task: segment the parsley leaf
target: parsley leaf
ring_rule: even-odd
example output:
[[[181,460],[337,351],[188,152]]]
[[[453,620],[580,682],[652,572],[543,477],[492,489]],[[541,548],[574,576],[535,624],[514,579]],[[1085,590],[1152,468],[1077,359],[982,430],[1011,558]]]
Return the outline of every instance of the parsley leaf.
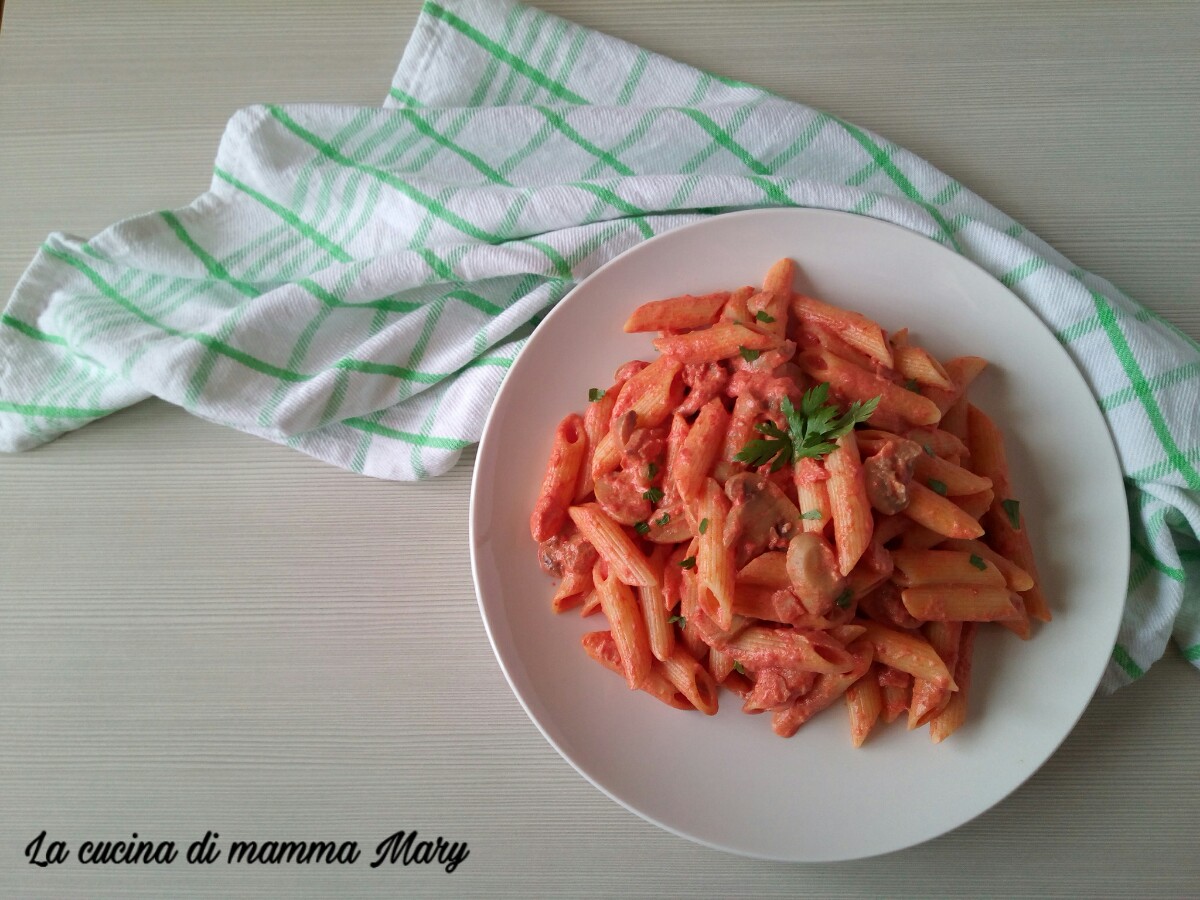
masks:
[[[650,530],[649,524],[645,521],[639,521],[633,526],[635,531],[640,535],[646,535]]]
[[[930,478],[928,481],[929,488],[940,495],[945,496],[948,490],[947,485],[943,482],[939,480]]]
[[[867,421],[877,408],[880,396],[864,402],[855,400],[841,416],[836,405],[828,403],[830,388],[829,383],[822,383],[804,392],[799,410],[795,409],[789,398],[784,398],[780,406],[789,427],[786,433],[772,422],[757,423],[754,428],[768,438],[750,441],[734,458],[755,467],[771,462],[771,472],[777,471],[788,461],[794,462],[804,458],[819,459],[836,448],[836,440],[850,432],[856,424]]]
[[[701,535],[705,534],[708,528],[709,522],[708,518],[703,518],[700,522],[698,527],[698,531]]]
[[[841,609],[845,609],[849,607],[854,592],[850,588],[846,588],[835,600],[835,605]]]
[[[1019,501],[1011,499],[1004,499],[1001,504],[1008,518],[1011,525],[1014,530],[1020,530],[1020,518]]]
[[[972,554],[969,559],[970,564],[981,571],[986,571],[987,567],[987,563],[979,556],[975,554]]]
[[[822,520],[823,515],[820,509],[813,509],[805,512],[799,517],[803,520]]]
[[[652,480],[655,476],[658,470],[657,465],[653,462],[649,462],[647,468],[647,479]]]
[[[932,447],[928,444],[923,444],[923,449],[927,456],[931,457],[935,457],[936,455]]]
[[[665,493],[660,488],[652,487],[642,494],[642,497],[652,503],[656,503],[662,499]]]
[[[740,346],[739,351],[743,359],[749,362],[753,362],[761,355],[761,351]]]
[[[695,556],[690,556],[678,562],[682,568],[689,569],[695,567],[696,563],[696,559]]]
[[[655,521],[655,524],[661,527],[667,525],[670,521],[670,516],[668,512],[664,512],[661,517],[661,518]]]
[[[910,378],[905,382],[904,387],[908,390],[920,394],[920,389],[917,380],[914,378]]]
[[[761,322],[770,324],[776,321],[775,317],[771,316],[763,310],[759,310],[755,316],[756,320]]]
[[[601,399],[605,396],[606,392],[604,389],[592,388],[588,392],[588,398],[590,402],[595,402]]]
[[[733,664],[733,670],[737,672],[742,675],[746,674],[745,668],[740,662],[735,660]]]
[[[672,615],[668,620],[668,624],[679,624],[681,628],[686,628],[686,621],[685,617],[678,615]]]

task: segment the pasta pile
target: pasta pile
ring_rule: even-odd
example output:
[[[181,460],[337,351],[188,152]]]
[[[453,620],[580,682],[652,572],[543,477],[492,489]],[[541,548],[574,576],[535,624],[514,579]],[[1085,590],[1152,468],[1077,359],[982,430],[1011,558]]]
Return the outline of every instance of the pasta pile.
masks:
[[[657,332],[658,359],[625,363],[606,389],[592,388],[585,414],[568,414],[560,423],[530,525],[543,569],[560,580],[551,605],[556,613],[580,606],[585,617],[602,610],[610,628],[584,635],[583,648],[593,659],[670,706],[716,714],[720,685],[740,696],[745,713],[770,713],[774,732],[788,738],[817,713],[844,697],[854,746],[860,746],[876,723],[906,716],[909,729],[928,724],[932,741],[940,742],[964,722],[975,636],[980,623],[994,622],[1027,640],[1033,620],[1050,621],[1018,502],[1012,494],[1001,436],[991,419],[967,401],[966,390],[987,364],[975,356],[939,361],[900,330],[889,335],[873,320],[794,292],[795,264],[784,258],[769,269],[762,286],[647,302],[630,315],[625,332]]]

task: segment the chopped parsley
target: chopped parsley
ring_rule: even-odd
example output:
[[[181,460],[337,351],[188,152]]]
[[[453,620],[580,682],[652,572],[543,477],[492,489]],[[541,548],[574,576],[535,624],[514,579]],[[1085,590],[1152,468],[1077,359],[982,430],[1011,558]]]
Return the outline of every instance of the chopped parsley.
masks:
[[[689,556],[678,563],[683,568],[687,569],[694,568],[696,564],[696,560],[695,556]]]
[[[652,503],[656,503],[662,499],[665,493],[659,488],[655,487],[651,487],[641,495],[642,497]]]
[[[800,518],[803,520],[822,520],[823,515],[820,509],[812,509],[801,514]]]
[[[733,664],[733,670],[742,675],[746,675],[746,671],[744,667],[740,662],[735,660]]]
[[[986,571],[987,567],[987,563],[979,556],[975,554],[972,554],[969,559],[970,564],[981,571]]]
[[[701,535],[705,534],[708,528],[709,522],[708,518],[703,518],[700,522],[698,527],[698,531]]]
[[[931,457],[935,457],[936,455],[931,445],[929,444],[923,444],[923,449],[927,456]]]
[[[909,391],[920,394],[920,388],[916,379],[914,378],[910,378],[905,382],[904,387]]]
[[[1019,501],[1012,499],[1004,499],[1001,504],[1008,518],[1010,524],[1014,530],[1020,530],[1020,506]]]
[[[771,463],[771,472],[778,471],[784,464],[806,458],[819,459],[836,448],[836,440],[851,431],[855,425],[867,421],[878,406],[880,396],[864,402],[854,401],[845,413],[839,415],[838,406],[828,403],[830,387],[829,383],[822,383],[804,392],[799,411],[795,410],[789,398],[783,398],[780,408],[786,419],[788,428],[786,432],[772,422],[757,423],[754,429],[767,437],[750,441],[734,458],[755,467]]]
[[[647,479],[652,480],[655,476],[658,470],[657,465],[653,462],[649,462],[647,468]]]
[[[655,524],[661,527],[667,525],[670,521],[670,517],[669,513],[665,512],[660,516],[662,517],[655,521]]]
[[[672,615],[668,620],[668,624],[679,624],[681,628],[686,628],[686,620],[683,616],[677,615]]]
[[[647,521],[639,521],[633,526],[635,531],[640,535],[645,535],[651,530]]]
[[[928,481],[929,488],[940,495],[945,496],[948,490],[947,485],[943,482],[939,480],[930,478]]]
[[[589,402],[595,402],[601,399],[605,396],[606,392],[604,389],[592,388],[588,392],[588,396]]]
[[[770,324],[776,321],[775,317],[771,316],[763,310],[759,310],[755,316],[756,320],[761,322]]]
[[[842,609],[848,608],[853,595],[853,591],[847,587],[835,600],[835,605]]]
[[[740,347],[739,350],[740,354],[745,361],[752,362],[759,358],[761,351],[744,347]]]

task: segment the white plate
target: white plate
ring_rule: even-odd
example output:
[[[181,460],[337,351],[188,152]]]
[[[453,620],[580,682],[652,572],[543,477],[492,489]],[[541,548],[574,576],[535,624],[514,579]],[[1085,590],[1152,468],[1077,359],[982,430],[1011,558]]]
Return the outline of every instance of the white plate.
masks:
[[[491,411],[475,466],[470,523],[473,573],[487,632],[510,685],[543,736],[591,783],[633,812],[677,834],[719,849],[762,858],[793,861],[839,861],[893,851],[941,835],[988,809],[1026,780],[1058,747],[1088,704],[1110,655],[1121,612],[1128,567],[1128,521],[1119,467],[1106,425],[1083,379],[1059,344],[1028,308],[985,272],[932,241],[895,226],[843,213],[783,209],[729,214],[664,234],[629,251],[590,276],[547,316],[513,366]],[[941,745],[931,745],[926,728],[907,733],[900,722],[876,731],[859,751],[850,747],[846,713],[839,703],[786,740],[773,735],[768,717],[743,715],[737,697],[725,691],[716,718],[670,709],[590,661],[579,646],[580,634],[603,627],[603,619],[550,613],[551,580],[539,569],[528,525],[556,424],[568,411],[585,409],[589,387],[608,387],[615,367],[631,358],[653,359],[650,336],[622,334],[621,324],[634,306],[651,299],[758,283],[770,264],[784,255],[798,260],[802,288],[818,298],[864,312],[892,331],[908,325],[917,341],[942,357],[979,354],[993,363],[972,389],[972,400],[991,414],[1004,431],[1013,477],[1055,617],[1026,643],[997,627],[980,630],[967,725]]]

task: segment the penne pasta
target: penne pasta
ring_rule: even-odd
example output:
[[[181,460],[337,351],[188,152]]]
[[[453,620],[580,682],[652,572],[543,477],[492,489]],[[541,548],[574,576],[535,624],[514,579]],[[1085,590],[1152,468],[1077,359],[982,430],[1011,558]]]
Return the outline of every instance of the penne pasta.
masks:
[[[588,656],[611,671],[624,677],[621,663],[614,639],[609,631],[599,631],[584,634],[581,643]],[[689,710],[694,708],[686,696],[669,681],[661,670],[652,669],[639,688],[664,703],[677,709]]]
[[[877,323],[858,313],[839,309],[810,297],[797,294],[792,298],[792,310],[802,322],[813,322],[833,330],[847,343],[888,369],[894,368],[892,349],[884,337],[882,329]]]
[[[902,513],[915,522],[944,537],[972,539],[982,536],[984,531],[980,524],[959,506],[916,481],[909,484],[909,503]]]
[[[699,296],[685,295],[644,303],[635,310],[624,323],[623,330],[627,333],[655,331],[682,331],[712,325],[717,322],[721,311],[729,297],[729,292],[724,291]]]
[[[860,747],[875,728],[905,716],[909,730],[928,723],[932,740],[941,741],[964,722],[976,632],[989,621],[1028,640],[1032,618],[1049,619],[1020,505],[1015,501],[999,429],[968,398],[968,388],[988,363],[979,357],[958,356],[941,363],[903,327],[890,334],[868,317],[795,293],[796,264],[784,258],[767,270],[761,285],[643,302],[625,321],[626,332],[655,332],[656,358],[620,365],[608,390],[592,389],[585,412],[561,419],[529,522],[541,567],[556,579],[551,610],[604,611],[610,627],[582,637],[587,655],[667,705],[714,715],[722,687],[740,697],[746,714],[770,713],[775,733],[787,736],[844,696],[853,747]]]
[[[716,602],[716,609],[713,617],[718,626],[727,629],[732,622],[736,573],[733,548],[725,544],[724,536],[730,509],[730,503],[724,492],[714,479],[706,479],[698,504],[697,518],[701,523],[708,521],[707,526],[699,529],[698,543],[697,568],[701,584],[710,591]]]
[[[1034,580],[1034,586],[1022,594],[1028,615],[1042,621],[1050,621],[1051,615],[1048,604],[1041,590],[1032,551],[1019,501],[1014,498],[1001,434],[989,417],[973,405],[967,409],[968,445],[975,470],[992,479],[995,496],[992,505],[982,519],[989,535],[987,543],[1026,571]]]
[[[1006,588],[1006,578],[994,563],[976,554],[950,550],[910,550],[900,549],[892,552],[892,560],[896,570],[893,580],[902,587],[908,587],[935,584],[956,584],[975,585]]]
[[[576,483],[586,452],[586,436],[583,419],[578,414],[570,414],[561,421],[556,430],[552,449],[539,496],[535,504],[530,523],[531,534],[535,541],[542,542],[557,534],[566,521],[567,511],[573,498]]]
[[[598,504],[590,503],[571,507],[568,511],[576,526],[605,562],[611,567],[616,577],[626,584],[638,586],[657,584],[657,580],[654,572],[645,556],[621,526],[612,520]]]
[[[883,705],[881,689],[872,669],[868,669],[866,673],[847,688],[845,698],[850,720],[851,741],[854,747],[860,747],[880,717]]]
[[[708,329],[658,338],[652,343],[663,355],[662,359],[672,359],[680,363],[699,363],[725,359],[738,355],[742,349],[761,352],[778,346],[781,339],[732,322],[721,322]]]
[[[827,482],[837,553],[838,567],[841,575],[848,575],[867,548],[873,532],[873,522],[870,503],[868,499],[859,454],[853,432],[839,439],[837,447],[826,457],[826,467],[830,477]]]
[[[1017,618],[1019,614],[1010,601],[1010,591],[1003,585],[999,587],[961,584],[927,584],[922,586],[906,588],[900,594],[905,607],[914,618],[923,621],[996,621]]]
[[[978,626],[973,623],[966,623],[962,629],[959,650],[954,672],[954,678],[958,685],[958,689],[950,698],[944,709],[930,720],[930,736],[933,743],[939,743],[960,727],[965,720],[966,708],[970,687],[974,643]]]
[[[658,579],[658,584],[638,586],[636,590],[642,618],[645,623],[650,647],[653,656],[660,661],[666,660],[674,651],[675,643],[675,631],[670,623],[662,587],[662,574],[671,549],[666,545],[659,545],[648,560]]]
[[[924,678],[935,683],[955,689],[950,673],[941,658],[924,638],[873,622],[867,622],[863,639],[872,645],[876,659],[883,664],[916,677]]]
[[[593,580],[600,598],[600,605],[606,617],[621,660],[622,669],[630,689],[639,689],[649,674],[653,659],[646,626],[637,602],[630,587],[608,572],[606,564],[602,560],[597,562],[593,570]]]

